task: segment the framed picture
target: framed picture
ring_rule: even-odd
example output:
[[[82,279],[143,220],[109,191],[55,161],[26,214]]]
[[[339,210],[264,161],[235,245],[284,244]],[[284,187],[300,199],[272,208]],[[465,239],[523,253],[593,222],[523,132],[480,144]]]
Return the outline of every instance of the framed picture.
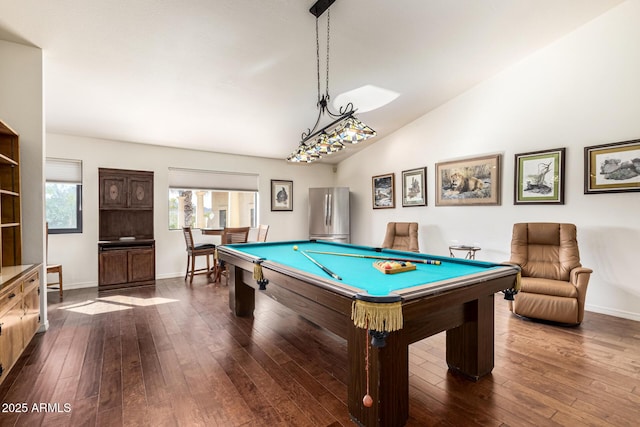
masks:
[[[426,172],[427,168],[423,167],[402,172],[402,207],[419,206],[426,206],[427,202]]]
[[[271,211],[293,211],[293,181],[279,180],[271,180]]]
[[[624,192],[635,192],[640,191],[640,139],[594,146],[584,148],[584,174],[584,194]]]
[[[515,171],[514,204],[564,204],[565,158],[565,148],[525,153],[515,155]]]
[[[372,190],[373,208],[375,209],[390,208],[395,208],[394,181],[394,173],[381,175],[372,177]]]
[[[436,206],[477,205],[500,205],[501,184],[500,180],[501,154],[437,163],[436,168]]]

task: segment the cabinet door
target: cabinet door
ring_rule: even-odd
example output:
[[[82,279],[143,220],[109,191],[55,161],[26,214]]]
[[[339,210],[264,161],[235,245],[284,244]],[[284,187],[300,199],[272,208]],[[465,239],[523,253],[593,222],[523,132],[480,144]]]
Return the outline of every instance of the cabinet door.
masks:
[[[110,285],[126,283],[127,281],[127,250],[113,250],[101,252],[99,256],[99,285]]]
[[[8,371],[19,357],[23,349],[23,331],[21,323],[22,312],[22,301],[17,291],[10,291],[4,298],[3,305],[6,310],[0,319],[0,363],[3,373]]]
[[[128,274],[130,282],[135,282],[155,280],[155,251],[152,247],[151,249],[133,249],[128,251],[128,267],[129,269]]]
[[[127,186],[126,177],[114,175],[100,176],[100,208],[127,208]]]
[[[29,343],[37,331],[40,325],[40,286],[39,275],[36,273],[24,279],[23,309],[24,311],[22,322],[24,344],[25,348]]]
[[[132,208],[153,208],[153,177],[131,177],[129,180],[129,206]]]

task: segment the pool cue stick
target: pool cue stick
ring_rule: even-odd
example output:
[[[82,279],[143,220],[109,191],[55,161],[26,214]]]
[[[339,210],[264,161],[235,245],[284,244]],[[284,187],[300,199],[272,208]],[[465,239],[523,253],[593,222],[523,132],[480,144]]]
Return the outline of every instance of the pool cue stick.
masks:
[[[360,258],[381,259],[395,261],[407,262],[420,263],[434,265],[441,265],[441,261],[435,260],[428,260],[414,259],[394,257],[381,256],[371,255],[364,255],[343,253],[318,251],[308,250],[307,252],[322,254],[341,256],[354,257]]]
[[[301,255],[302,254],[315,264],[317,266],[320,268],[326,273],[332,277],[337,280],[342,280],[342,278],[320,263],[307,254],[305,251],[300,251]]]

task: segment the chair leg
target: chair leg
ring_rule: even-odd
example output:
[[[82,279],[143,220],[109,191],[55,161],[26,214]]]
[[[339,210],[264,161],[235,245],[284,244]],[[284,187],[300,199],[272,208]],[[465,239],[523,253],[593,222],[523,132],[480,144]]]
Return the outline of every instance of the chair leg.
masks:
[[[188,254],[187,257],[187,262],[185,275],[184,279],[186,282],[189,272],[190,257]]]
[[[196,257],[192,255],[191,258],[191,267],[190,280],[190,284],[192,283],[194,274],[195,266],[195,259]]]
[[[59,293],[61,300],[63,296],[63,278],[62,273],[62,269],[61,265],[58,272],[59,278]]]

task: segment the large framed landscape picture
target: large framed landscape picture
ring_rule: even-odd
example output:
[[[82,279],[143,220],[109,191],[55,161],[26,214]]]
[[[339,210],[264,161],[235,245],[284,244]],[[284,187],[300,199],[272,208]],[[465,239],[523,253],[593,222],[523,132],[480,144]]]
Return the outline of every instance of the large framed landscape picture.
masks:
[[[640,191],[640,139],[621,142],[585,147],[584,158],[585,165],[584,194],[623,192],[631,192]]]
[[[373,208],[375,209],[390,208],[395,208],[394,181],[394,173],[389,173],[391,174],[380,175],[372,177],[372,190]]]
[[[501,182],[500,182],[501,154],[438,163],[436,165],[436,206],[447,206],[494,205],[500,205]]]
[[[519,154],[515,155],[515,189],[514,204],[564,204],[564,188],[565,148],[553,149]]]

